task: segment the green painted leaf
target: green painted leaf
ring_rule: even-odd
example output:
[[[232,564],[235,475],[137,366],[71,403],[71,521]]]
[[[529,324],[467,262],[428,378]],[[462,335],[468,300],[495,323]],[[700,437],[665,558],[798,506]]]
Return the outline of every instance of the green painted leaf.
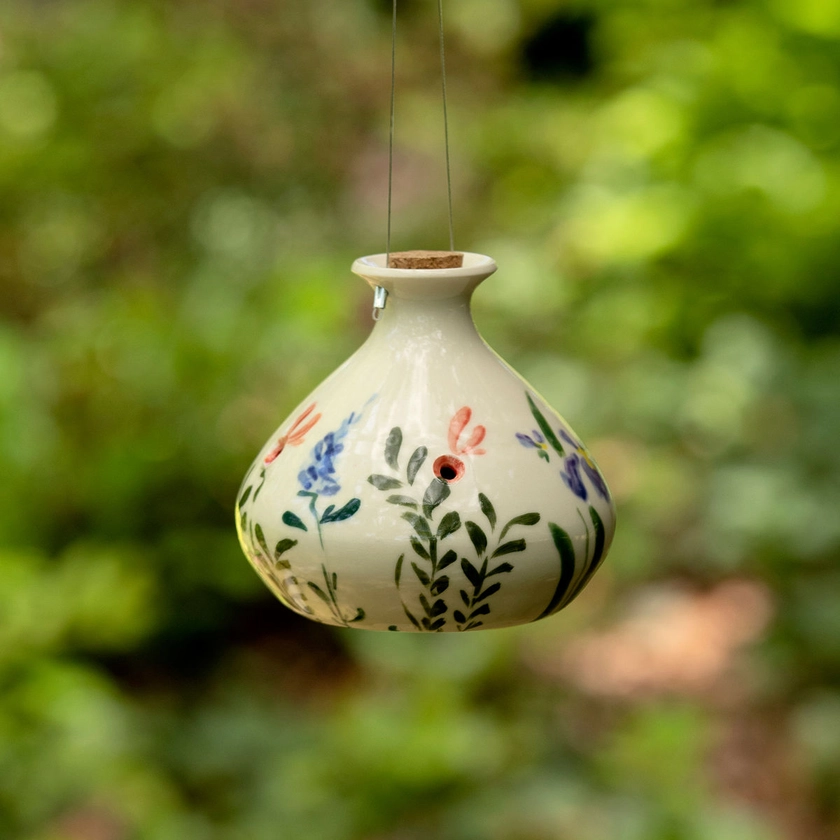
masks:
[[[282,516],[283,523],[290,527],[297,528],[306,531],[308,530],[306,526],[303,522],[297,515],[290,511],[286,511]]]
[[[260,547],[267,558],[271,556],[268,547],[265,536],[260,524],[256,524],[254,531],[255,535]]]
[[[416,628],[417,630],[421,630],[422,628],[420,623],[404,605],[403,607],[404,611],[407,617]]]
[[[475,587],[479,587],[482,581],[481,577],[478,571],[466,558],[462,558],[461,563],[461,567],[466,577]]]
[[[490,605],[485,603],[471,612],[467,618],[472,619],[481,615],[485,615],[489,614],[491,610]]]
[[[428,451],[426,447],[422,446],[416,449],[410,458],[407,469],[407,478],[409,485],[413,485],[415,479],[418,472],[422,466],[427,456]]]
[[[276,569],[277,568],[291,571],[291,565],[289,561],[284,559],[280,559],[275,562]]]
[[[500,540],[502,540],[511,528],[517,525],[532,526],[536,524],[540,521],[540,513],[532,512],[515,517],[506,524],[500,535]]]
[[[442,570],[446,568],[457,560],[457,553],[453,550],[448,550],[443,556],[440,560],[437,566],[438,570]]]
[[[414,528],[417,534],[423,539],[428,541],[432,539],[432,533],[427,520],[423,517],[415,513],[408,511],[402,514],[402,518],[409,522]]]
[[[441,594],[449,588],[450,580],[448,576],[442,576],[437,578],[430,588],[431,593],[436,596]]]
[[[491,576],[504,573],[508,573],[514,570],[514,566],[508,562],[504,562],[487,573],[487,577]]]
[[[586,586],[600,565],[603,558],[605,543],[605,530],[603,522],[594,507],[590,506],[589,511],[594,528],[595,536],[595,541],[592,558],[585,572],[578,583],[573,593],[568,600],[570,601],[577,597]]]
[[[465,590],[460,590],[460,595],[465,605],[469,607],[471,603],[470,599],[468,595]]]
[[[480,506],[482,511],[489,522],[492,530],[494,531],[497,520],[496,512],[494,507],[486,495],[479,493],[478,497]]]
[[[414,536],[410,537],[410,542],[413,549],[420,557],[426,560],[431,560],[430,556],[428,552],[422,543]]]
[[[243,533],[247,531],[248,517],[246,512],[242,512],[240,518],[240,528]]]
[[[422,628],[427,631],[431,631],[431,623],[429,617],[422,617],[421,622]]]
[[[401,554],[397,561],[395,569],[395,582],[397,587],[399,588],[403,562],[405,554]]]
[[[466,630],[475,629],[483,626],[483,622],[479,621],[473,621],[468,624],[464,629]]]
[[[346,520],[353,516],[360,508],[361,504],[361,500],[357,498],[352,498],[342,507],[334,511],[331,509],[335,506],[330,506],[321,518],[321,523],[337,522]]]
[[[402,495],[391,495],[385,500],[389,503],[409,507],[416,510],[418,506],[415,500],[408,496]]]
[[[564,449],[552,428],[530,394],[526,394],[532,414],[545,438],[555,451],[562,457],[565,455]]]
[[[453,612],[453,617],[457,623],[463,623],[466,621],[466,617],[461,611],[457,610]]]
[[[424,586],[428,587],[431,581],[430,576],[415,563],[412,561],[411,566],[418,578]]]
[[[286,539],[281,539],[276,545],[274,555],[277,560],[286,552],[298,544],[298,540]]]
[[[354,618],[350,620],[350,623],[354,623],[365,619],[366,615],[365,611],[361,608],[357,608],[357,613]]]
[[[252,491],[253,487],[251,484],[245,490],[239,500],[238,505],[240,508],[243,507],[248,500]]]
[[[476,599],[476,603],[484,600],[499,591],[501,587],[501,583],[496,582],[483,591]]]
[[[560,576],[554,593],[549,603],[536,620],[546,617],[556,611],[564,600],[575,573],[575,550],[570,537],[567,532],[554,523],[549,523],[549,529],[560,559]]]
[[[382,491],[395,489],[403,486],[400,480],[379,474],[373,474],[368,477],[368,482],[370,483],[378,489]]]
[[[510,541],[499,546],[491,555],[493,558],[511,553],[524,551],[526,547],[526,541],[523,539],[518,539]]]
[[[435,478],[428,487],[424,495],[422,504],[424,513],[431,520],[434,509],[444,501],[449,496],[451,491],[448,485],[442,480]]]
[[[446,618],[439,618],[429,625],[429,630],[436,631],[442,628],[446,623]]]
[[[431,610],[431,617],[436,617],[441,615],[447,612],[448,607],[444,600],[438,599],[433,603]]]
[[[330,604],[331,602],[329,596],[316,583],[308,582],[309,588],[317,594],[325,603]]]
[[[461,520],[458,512],[452,511],[443,517],[437,529],[437,536],[440,541],[455,532],[461,527]]]
[[[595,569],[599,566],[603,558],[605,543],[605,528],[602,520],[594,507],[590,506],[589,509],[595,532],[595,544],[592,561],[592,565]]]
[[[433,617],[431,611],[431,606],[428,600],[422,592],[419,596],[419,600],[424,611],[429,618]]]
[[[390,432],[386,441],[385,448],[385,459],[387,464],[394,469],[398,471],[398,459],[403,437],[400,427],[394,427]]]
[[[487,545],[487,538],[483,530],[474,522],[467,520],[465,524],[468,534],[477,554],[480,556],[486,551]]]
[[[395,625],[391,625],[388,627],[388,631],[397,632],[398,632],[398,627]]]

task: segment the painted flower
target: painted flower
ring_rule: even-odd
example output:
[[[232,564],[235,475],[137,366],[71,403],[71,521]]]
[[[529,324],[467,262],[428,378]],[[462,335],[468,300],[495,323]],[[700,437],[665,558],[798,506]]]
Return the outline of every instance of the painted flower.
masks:
[[[336,473],[335,460],[344,449],[342,441],[347,434],[351,425],[359,419],[360,415],[352,413],[349,417],[344,420],[338,430],[329,433],[314,446],[310,462],[298,475],[298,480],[305,491],[313,492],[319,495],[332,496],[338,493],[341,488],[335,477]]]
[[[603,478],[582,443],[574,438],[569,432],[561,428],[559,431],[561,436],[576,452],[566,460],[566,469],[569,470],[568,462],[573,458],[577,458],[578,463],[600,496],[605,500],[609,500],[609,493]],[[568,484],[565,474],[563,479]],[[579,475],[576,466],[574,471]],[[580,498],[586,499],[585,495]],[[575,489],[569,485],[571,489]]]
[[[579,469],[581,460],[578,454],[575,453],[564,459],[564,469],[560,474],[567,487],[577,496],[586,502],[588,495],[587,490],[582,480]]]
[[[462,442],[461,438],[472,416],[472,411],[467,405],[457,411],[450,422],[448,437],[448,441],[451,452],[455,455],[463,455],[467,454],[478,455],[486,454],[486,450],[477,446],[485,439],[486,429],[483,425],[476,425],[466,441]]]
[[[309,418],[316,407],[316,403],[312,403],[295,421],[287,433],[279,438],[276,445],[266,456],[264,460],[265,464],[271,464],[284,450],[286,445],[299,446],[304,442],[305,435],[314,427],[321,418],[321,412]]]
[[[437,457],[433,464],[433,472],[435,477],[448,484],[456,483],[462,478],[466,470],[466,465],[460,456],[469,455],[481,455],[486,454],[486,450],[478,447],[486,436],[486,428],[482,425],[476,425],[468,435],[466,429],[470,422],[472,415],[471,407],[464,406],[455,413],[450,422],[448,432],[448,442],[452,455],[446,454]]]
[[[545,460],[549,461],[548,448],[545,438],[536,430],[532,430],[532,434],[528,435],[521,433],[516,433],[516,437],[522,446],[529,448],[534,448],[538,450],[538,455]]]

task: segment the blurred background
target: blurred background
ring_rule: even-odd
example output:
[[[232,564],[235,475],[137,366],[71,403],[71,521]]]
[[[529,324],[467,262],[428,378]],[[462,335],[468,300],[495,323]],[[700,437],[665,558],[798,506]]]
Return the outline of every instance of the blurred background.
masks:
[[[619,502],[619,531],[609,559],[580,600],[557,617],[523,629],[431,638],[337,630],[301,620],[274,600],[239,552],[232,523],[236,489],[255,452],[292,408],[363,341],[370,328],[370,291],[348,271],[352,258],[384,250],[391,13],[389,0],[4,0],[0,19],[0,837],[19,840],[836,840],[840,835],[840,108],[840,0],[445,0],[457,247],[494,255],[501,269],[476,295],[476,321],[488,341],[560,410],[590,444]],[[447,247],[446,198],[435,0],[400,0],[394,248]]]

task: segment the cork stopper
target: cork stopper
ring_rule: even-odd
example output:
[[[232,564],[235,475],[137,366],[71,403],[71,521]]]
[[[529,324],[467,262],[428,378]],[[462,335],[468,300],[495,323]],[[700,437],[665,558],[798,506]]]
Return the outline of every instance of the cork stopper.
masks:
[[[388,264],[388,268],[411,269],[445,269],[462,267],[464,257],[463,253],[446,251],[413,250],[409,251],[391,253]]]

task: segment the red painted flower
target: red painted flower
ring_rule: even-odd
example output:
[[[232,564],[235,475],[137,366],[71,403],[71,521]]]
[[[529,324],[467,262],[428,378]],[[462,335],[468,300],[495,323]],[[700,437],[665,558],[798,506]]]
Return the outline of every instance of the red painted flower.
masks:
[[[320,419],[322,415],[319,413],[308,419],[310,414],[315,410],[316,403],[312,403],[295,421],[286,435],[279,438],[276,445],[268,454],[264,460],[266,464],[273,462],[283,451],[286,445],[299,446],[304,442],[304,437],[315,425]]]
[[[448,440],[451,451],[456,455],[463,455],[467,454],[478,455],[485,454],[486,450],[477,448],[486,435],[486,428],[482,425],[476,425],[466,441],[462,443],[461,438],[472,416],[472,410],[467,406],[463,406],[452,418],[449,428]]]
[[[471,407],[465,406],[457,411],[450,422],[448,434],[448,442],[452,455],[440,455],[433,464],[434,475],[439,479],[450,484],[459,481],[464,475],[466,468],[464,461],[458,456],[471,455],[484,455],[486,450],[478,447],[484,439],[486,434],[486,427],[477,424],[467,436],[466,431],[472,415]]]

